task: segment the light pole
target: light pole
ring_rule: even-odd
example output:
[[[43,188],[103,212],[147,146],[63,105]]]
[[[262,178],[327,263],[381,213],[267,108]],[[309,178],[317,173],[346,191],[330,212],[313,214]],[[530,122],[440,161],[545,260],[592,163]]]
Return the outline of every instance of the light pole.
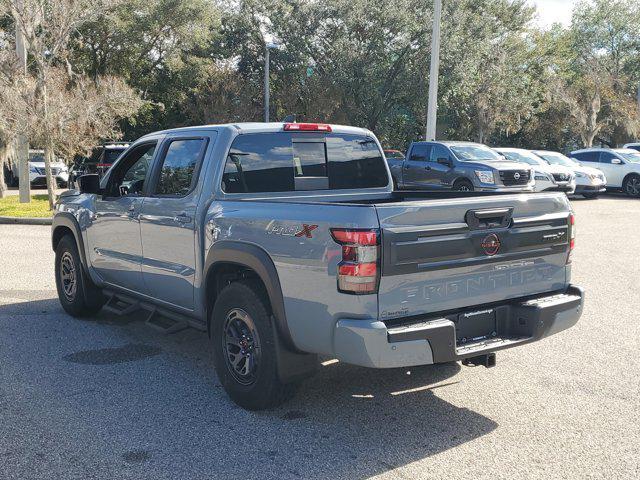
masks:
[[[20,203],[30,203],[29,159],[29,149],[28,140],[25,135],[21,134],[17,136],[15,144],[18,168],[19,198]],[[16,19],[15,36],[15,43],[16,53],[22,74],[26,74],[27,68],[27,51],[23,34],[20,23]],[[17,5],[21,15],[22,5],[22,1],[18,0]]]
[[[442,0],[434,0],[434,12],[432,33],[431,52],[429,86],[428,97],[426,133],[425,140],[435,140],[436,132],[437,110],[438,77],[439,73],[440,28],[441,16]]]
[[[276,50],[280,48],[280,44],[273,42],[265,42],[265,55],[264,78],[264,122],[267,123],[269,122],[269,113],[270,91],[270,81],[269,77],[270,59],[270,50]]]

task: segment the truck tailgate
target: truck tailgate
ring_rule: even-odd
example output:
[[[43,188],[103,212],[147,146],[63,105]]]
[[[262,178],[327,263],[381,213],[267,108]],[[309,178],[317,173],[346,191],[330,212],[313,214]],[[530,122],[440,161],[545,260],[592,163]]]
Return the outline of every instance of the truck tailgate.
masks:
[[[380,281],[378,301],[380,318],[384,320],[483,305],[565,288],[569,280],[569,269],[566,264],[569,251],[569,217],[572,211],[565,194],[546,193],[542,194],[492,195],[480,197],[413,201],[375,205],[382,232],[382,275]]]

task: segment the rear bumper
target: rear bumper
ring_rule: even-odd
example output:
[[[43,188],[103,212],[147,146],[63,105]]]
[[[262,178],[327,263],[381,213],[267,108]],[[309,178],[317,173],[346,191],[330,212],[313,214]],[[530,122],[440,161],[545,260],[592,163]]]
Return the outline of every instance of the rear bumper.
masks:
[[[343,319],[337,322],[334,338],[334,355],[343,362],[374,368],[395,368],[455,361],[536,341],[569,328],[577,322],[582,312],[584,300],[583,290],[579,287],[570,285],[565,293],[541,295],[531,299],[510,302],[495,306],[477,306],[473,310],[488,309],[495,310],[497,330],[495,336],[484,340],[462,343],[456,342],[456,325],[455,320],[460,312],[438,318],[427,318],[396,326],[388,326],[381,321]]]

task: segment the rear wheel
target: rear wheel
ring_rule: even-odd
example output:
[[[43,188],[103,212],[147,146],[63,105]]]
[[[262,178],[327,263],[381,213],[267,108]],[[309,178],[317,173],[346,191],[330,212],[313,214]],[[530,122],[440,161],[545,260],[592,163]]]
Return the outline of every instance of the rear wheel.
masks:
[[[640,197],[640,175],[633,174],[625,178],[622,186],[625,193],[631,196],[636,197]]]
[[[101,291],[87,276],[82,266],[75,240],[72,235],[65,235],[56,246],[55,269],[56,285],[60,303],[66,312],[75,317],[89,316],[98,312],[104,304],[104,298]]]
[[[226,286],[217,297],[210,319],[210,331],[216,372],[221,383],[232,400],[241,407],[250,410],[261,410],[275,407],[289,399],[295,391],[295,384],[283,384],[278,377],[276,330],[271,325],[269,305],[262,285],[256,281],[239,281]]]
[[[453,186],[453,189],[457,191],[470,192],[474,191],[474,189],[473,185],[469,180],[465,179],[460,179],[455,182]]]

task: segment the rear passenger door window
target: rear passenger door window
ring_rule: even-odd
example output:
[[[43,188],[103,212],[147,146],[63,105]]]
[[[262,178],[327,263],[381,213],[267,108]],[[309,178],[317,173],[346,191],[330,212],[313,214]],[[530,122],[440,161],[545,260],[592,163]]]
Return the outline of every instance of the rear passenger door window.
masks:
[[[195,186],[198,168],[206,148],[206,139],[202,138],[190,138],[188,139],[175,139],[169,140],[164,149],[164,156],[161,163],[154,195],[181,197],[188,195]]]

